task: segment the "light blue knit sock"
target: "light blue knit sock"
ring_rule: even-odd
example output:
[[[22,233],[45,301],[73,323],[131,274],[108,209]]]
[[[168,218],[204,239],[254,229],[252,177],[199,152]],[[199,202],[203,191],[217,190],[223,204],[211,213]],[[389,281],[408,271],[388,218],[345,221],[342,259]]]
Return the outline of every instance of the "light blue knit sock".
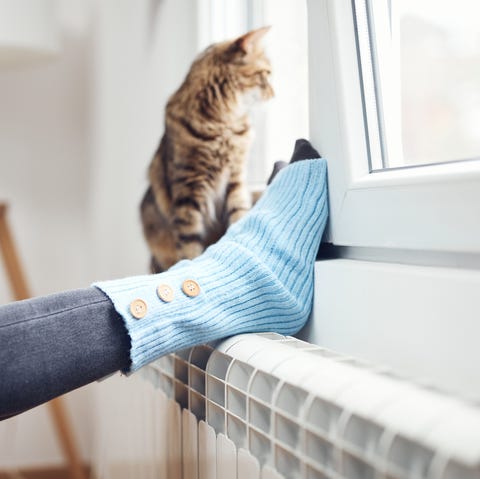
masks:
[[[229,228],[225,236],[196,259],[181,261],[165,273],[97,283],[95,285],[107,294],[124,320],[131,339],[131,372],[167,353],[236,334],[250,332],[274,331],[283,334],[294,334],[305,324],[311,311],[313,295],[313,266],[327,218],[326,162],[321,158],[294,163],[281,171],[252,210],[246,216]]]

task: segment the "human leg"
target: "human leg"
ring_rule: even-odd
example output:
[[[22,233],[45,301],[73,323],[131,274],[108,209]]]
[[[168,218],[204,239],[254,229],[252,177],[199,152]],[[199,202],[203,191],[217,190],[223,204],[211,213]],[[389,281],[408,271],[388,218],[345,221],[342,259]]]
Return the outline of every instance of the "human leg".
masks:
[[[99,283],[95,285],[109,296],[124,321],[132,343],[131,352],[131,372],[162,355],[197,344],[244,332],[274,331],[290,335],[299,330],[307,320],[311,310],[313,294],[313,265],[327,218],[326,162],[319,158],[292,164],[281,171],[255,206],[245,217],[230,227],[225,236],[197,259],[182,261],[164,273]]]
[[[225,237],[194,261],[182,261],[165,273],[130,278],[96,284],[109,296],[93,288],[24,301],[0,307],[0,419],[18,413],[118,370],[133,371],[163,354],[204,342],[244,332],[273,331],[290,334],[301,328],[309,316],[313,294],[313,264],[327,218],[326,163],[317,158],[284,168],[251,212],[230,228]],[[316,151],[307,150],[296,160],[317,157]],[[164,291],[173,293],[172,300]]]
[[[97,288],[88,288],[12,303],[0,307],[0,419],[14,415],[121,369],[128,368],[130,343],[124,325],[109,299]]]

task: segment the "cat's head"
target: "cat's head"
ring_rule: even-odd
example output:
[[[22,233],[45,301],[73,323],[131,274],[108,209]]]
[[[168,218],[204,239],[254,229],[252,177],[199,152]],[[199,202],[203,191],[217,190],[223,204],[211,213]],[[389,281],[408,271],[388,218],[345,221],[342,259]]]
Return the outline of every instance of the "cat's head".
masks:
[[[271,64],[263,49],[262,39],[271,27],[264,27],[249,32],[233,40],[215,44],[206,49],[197,59],[192,66],[191,73],[209,77],[207,82],[211,84],[216,83],[221,93],[225,98],[241,102],[247,106],[261,100],[267,100],[273,97],[274,92],[270,82]]]

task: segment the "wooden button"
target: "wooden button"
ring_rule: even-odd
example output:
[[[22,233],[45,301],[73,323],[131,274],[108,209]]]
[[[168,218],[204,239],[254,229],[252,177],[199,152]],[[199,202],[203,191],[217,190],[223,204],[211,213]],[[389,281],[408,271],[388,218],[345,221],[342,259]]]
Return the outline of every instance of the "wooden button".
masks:
[[[199,295],[200,291],[200,287],[196,281],[189,279],[183,282],[182,286],[182,290],[187,296],[191,297],[195,297]]]
[[[144,318],[147,313],[147,304],[141,299],[136,299],[130,303],[130,312],[134,318],[139,319]]]
[[[172,288],[168,285],[164,284],[160,284],[157,289],[157,293],[160,299],[165,302],[171,302],[174,298],[174,292]]]

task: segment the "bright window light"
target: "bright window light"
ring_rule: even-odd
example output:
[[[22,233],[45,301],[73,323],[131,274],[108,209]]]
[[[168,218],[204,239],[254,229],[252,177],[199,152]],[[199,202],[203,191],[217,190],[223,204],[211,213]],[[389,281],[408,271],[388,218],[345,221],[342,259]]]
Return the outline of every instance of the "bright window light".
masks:
[[[480,14],[480,4],[475,0],[458,0],[454,2],[440,2],[433,0],[364,0],[355,2],[359,52],[365,86],[364,101],[369,130],[371,169],[388,168],[476,159],[480,158],[480,29],[478,21]],[[374,85],[369,87],[369,73],[374,72]]]
[[[308,137],[309,130],[308,87],[308,55],[307,10],[306,0],[228,0],[201,0],[199,12],[199,44],[201,48],[213,42],[235,37],[249,30],[268,25],[272,28],[265,38],[266,51],[272,63],[272,82],[275,92],[275,98],[256,107],[252,110],[254,137],[248,167],[248,181],[251,189],[263,189],[275,161],[289,159],[296,139],[302,137]]]

